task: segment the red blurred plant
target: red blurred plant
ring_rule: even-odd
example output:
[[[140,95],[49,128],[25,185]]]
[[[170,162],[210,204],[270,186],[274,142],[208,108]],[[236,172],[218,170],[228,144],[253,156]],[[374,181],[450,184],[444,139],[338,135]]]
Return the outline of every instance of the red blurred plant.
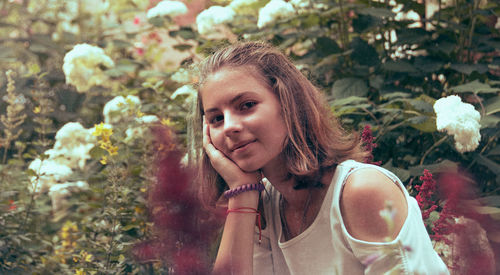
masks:
[[[152,129],[156,141],[155,148],[157,155],[155,167],[157,171],[156,176],[157,181],[150,191],[149,206],[150,214],[154,224],[155,239],[137,245],[135,251],[138,261],[145,262],[160,260],[167,265],[174,274],[208,274],[211,266],[209,251],[222,224],[222,216],[206,211],[197,198],[191,175],[194,173],[181,165],[182,154],[176,147],[173,132],[168,128],[162,125],[156,125]]]
[[[439,211],[439,218],[432,223],[428,223],[430,236],[435,242],[441,242],[447,245],[449,254],[447,263],[453,274],[495,274],[495,260],[493,251],[499,255],[500,250],[498,246],[492,246],[487,237],[487,232],[500,232],[500,225],[494,222],[491,217],[477,213],[476,207],[480,206],[476,199],[476,194],[472,181],[466,181],[466,176],[455,172],[451,173],[442,173],[436,181],[428,170],[424,170],[423,176],[419,177],[423,184],[413,186],[418,192],[416,199],[422,211],[423,220],[429,220],[431,211]]]
[[[369,154],[365,159],[365,163],[380,165],[382,161],[373,162],[374,157],[373,156],[372,151],[373,153],[373,149],[377,147],[377,144],[373,142],[375,140],[374,139],[370,125],[365,125],[364,129],[363,130],[361,138],[365,149]]]

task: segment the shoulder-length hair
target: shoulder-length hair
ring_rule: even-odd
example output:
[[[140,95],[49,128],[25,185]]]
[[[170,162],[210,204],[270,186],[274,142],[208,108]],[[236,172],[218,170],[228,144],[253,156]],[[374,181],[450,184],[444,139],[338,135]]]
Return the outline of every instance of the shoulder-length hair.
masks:
[[[222,178],[211,165],[202,145],[202,128],[203,106],[199,92],[209,76],[222,68],[247,66],[254,68],[275,94],[279,100],[281,107],[281,113],[288,133],[282,154],[286,162],[286,167],[290,177],[294,178],[296,189],[306,188],[318,185],[321,177],[326,170],[335,168],[338,163],[348,159],[363,161],[367,155],[357,133],[348,134],[341,126],[338,120],[332,113],[324,96],[294,65],[283,53],[263,42],[240,42],[217,51],[202,62],[199,68],[198,95],[196,104],[189,120],[188,131],[189,147],[191,151],[190,163],[197,165],[199,190],[199,194],[205,206],[213,207],[227,186]]]

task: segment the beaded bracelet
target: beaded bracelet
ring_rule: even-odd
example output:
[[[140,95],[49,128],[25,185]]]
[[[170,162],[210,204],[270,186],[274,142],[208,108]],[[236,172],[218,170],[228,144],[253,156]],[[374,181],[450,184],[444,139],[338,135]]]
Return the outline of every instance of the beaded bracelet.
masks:
[[[262,179],[259,183],[255,183],[242,185],[237,187],[236,188],[225,191],[223,194],[226,199],[228,199],[244,192],[254,190],[261,192],[260,191],[264,190],[264,184],[260,183],[262,182]]]
[[[235,213],[248,213],[257,214],[257,215],[256,219],[259,231],[259,245],[261,244],[262,236],[262,228],[260,216],[261,215],[259,211],[257,209],[248,207],[239,207],[241,208],[229,209],[228,209],[226,213],[227,215],[232,212]]]

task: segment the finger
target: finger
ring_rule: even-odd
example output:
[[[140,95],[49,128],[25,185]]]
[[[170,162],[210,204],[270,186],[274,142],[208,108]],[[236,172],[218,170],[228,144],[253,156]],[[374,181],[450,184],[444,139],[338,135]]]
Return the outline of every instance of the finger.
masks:
[[[209,127],[207,122],[206,121],[205,117],[203,117],[203,148],[204,146],[205,150],[207,145],[211,145],[211,140],[209,134]]]

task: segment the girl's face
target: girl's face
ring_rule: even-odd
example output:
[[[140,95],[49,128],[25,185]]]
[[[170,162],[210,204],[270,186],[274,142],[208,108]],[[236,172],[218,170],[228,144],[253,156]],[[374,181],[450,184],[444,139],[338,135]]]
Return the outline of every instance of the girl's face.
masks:
[[[213,145],[235,163],[244,171],[251,172],[267,166],[272,168],[280,164],[279,156],[282,151],[287,133],[286,127],[281,114],[281,108],[279,100],[264,81],[257,76],[258,74],[254,68],[250,66],[238,67],[224,67],[208,77],[200,92],[206,120],[209,126],[209,132]]]

